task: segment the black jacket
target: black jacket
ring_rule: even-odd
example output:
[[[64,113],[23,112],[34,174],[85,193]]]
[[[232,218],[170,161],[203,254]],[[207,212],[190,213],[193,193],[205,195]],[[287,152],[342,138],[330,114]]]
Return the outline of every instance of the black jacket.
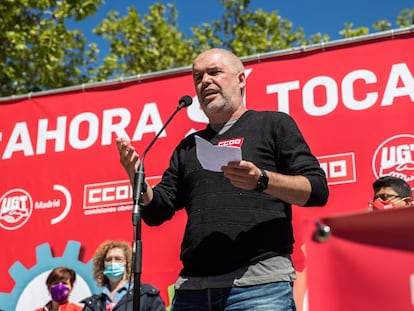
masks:
[[[159,294],[159,290],[152,286],[148,284],[142,284],[140,291],[140,311],[165,311],[165,305],[160,295]],[[83,310],[86,311],[106,311],[106,298],[104,294],[96,294],[82,300],[81,303],[85,303]],[[124,295],[114,308],[113,311],[133,311],[133,289],[131,289],[128,294]],[[128,306],[125,309],[125,303]]]

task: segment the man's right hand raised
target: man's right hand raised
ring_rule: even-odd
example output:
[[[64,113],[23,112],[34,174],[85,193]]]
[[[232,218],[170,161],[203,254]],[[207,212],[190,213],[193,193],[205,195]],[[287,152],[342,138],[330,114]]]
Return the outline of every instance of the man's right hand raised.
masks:
[[[130,179],[131,185],[133,185],[135,173],[137,171],[140,161],[139,155],[128,139],[121,137],[116,138],[117,147],[119,152],[120,158],[120,162],[126,171]]]

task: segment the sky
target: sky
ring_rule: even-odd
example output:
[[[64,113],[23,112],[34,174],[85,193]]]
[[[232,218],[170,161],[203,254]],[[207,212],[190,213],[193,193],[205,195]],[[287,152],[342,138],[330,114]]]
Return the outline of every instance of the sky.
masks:
[[[278,11],[279,15],[290,20],[293,24],[294,30],[302,27],[307,37],[318,32],[329,35],[331,40],[341,39],[339,32],[343,29],[346,22],[353,22],[354,28],[364,26],[371,27],[374,22],[384,19],[392,23],[393,28],[397,28],[395,21],[397,16],[406,8],[414,9],[414,0],[348,0],[344,1],[332,0],[284,0],[280,1],[270,0],[251,0],[249,8],[253,10],[260,8],[267,12]],[[116,10],[125,15],[129,6],[134,4],[141,16],[148,13],[148,8],[156,2],[165,3],[175,3],[178,13],[178,24],[181,31],[190,34],[190,28],[200,23],[220,19],[224,11],[219,0],[184,0],[168,1],[160,0],[156,1],[148,0],[104,0],[105,4],[101,6],[97,14],[82,26],[84,32],[89,38],[93,38],[92,31],[106,16],[109,11]],[[370,32],[375,32],[372,28]]]

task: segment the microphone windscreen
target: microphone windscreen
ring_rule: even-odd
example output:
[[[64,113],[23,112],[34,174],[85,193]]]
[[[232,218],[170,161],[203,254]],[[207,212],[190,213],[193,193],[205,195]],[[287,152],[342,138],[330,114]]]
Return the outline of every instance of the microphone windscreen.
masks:
[[[187,95],[184,95],[179,101],[179,108],[187,107],[191,105],[193,101],[192,99],[193,98]]]

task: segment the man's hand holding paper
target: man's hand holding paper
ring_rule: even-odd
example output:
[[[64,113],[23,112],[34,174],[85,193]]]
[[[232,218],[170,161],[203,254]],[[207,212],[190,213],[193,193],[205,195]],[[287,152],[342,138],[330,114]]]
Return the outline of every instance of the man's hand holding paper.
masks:
[[[196,142],[196,147],[197,157],[199,161],[204,169],[217,172],[221,172],[221,167],[226,165],[230,162],[236,162],[242,160],[242,155],[241,148],[232,146],[219,146],[213,145],[199,136],[195,136]]]

